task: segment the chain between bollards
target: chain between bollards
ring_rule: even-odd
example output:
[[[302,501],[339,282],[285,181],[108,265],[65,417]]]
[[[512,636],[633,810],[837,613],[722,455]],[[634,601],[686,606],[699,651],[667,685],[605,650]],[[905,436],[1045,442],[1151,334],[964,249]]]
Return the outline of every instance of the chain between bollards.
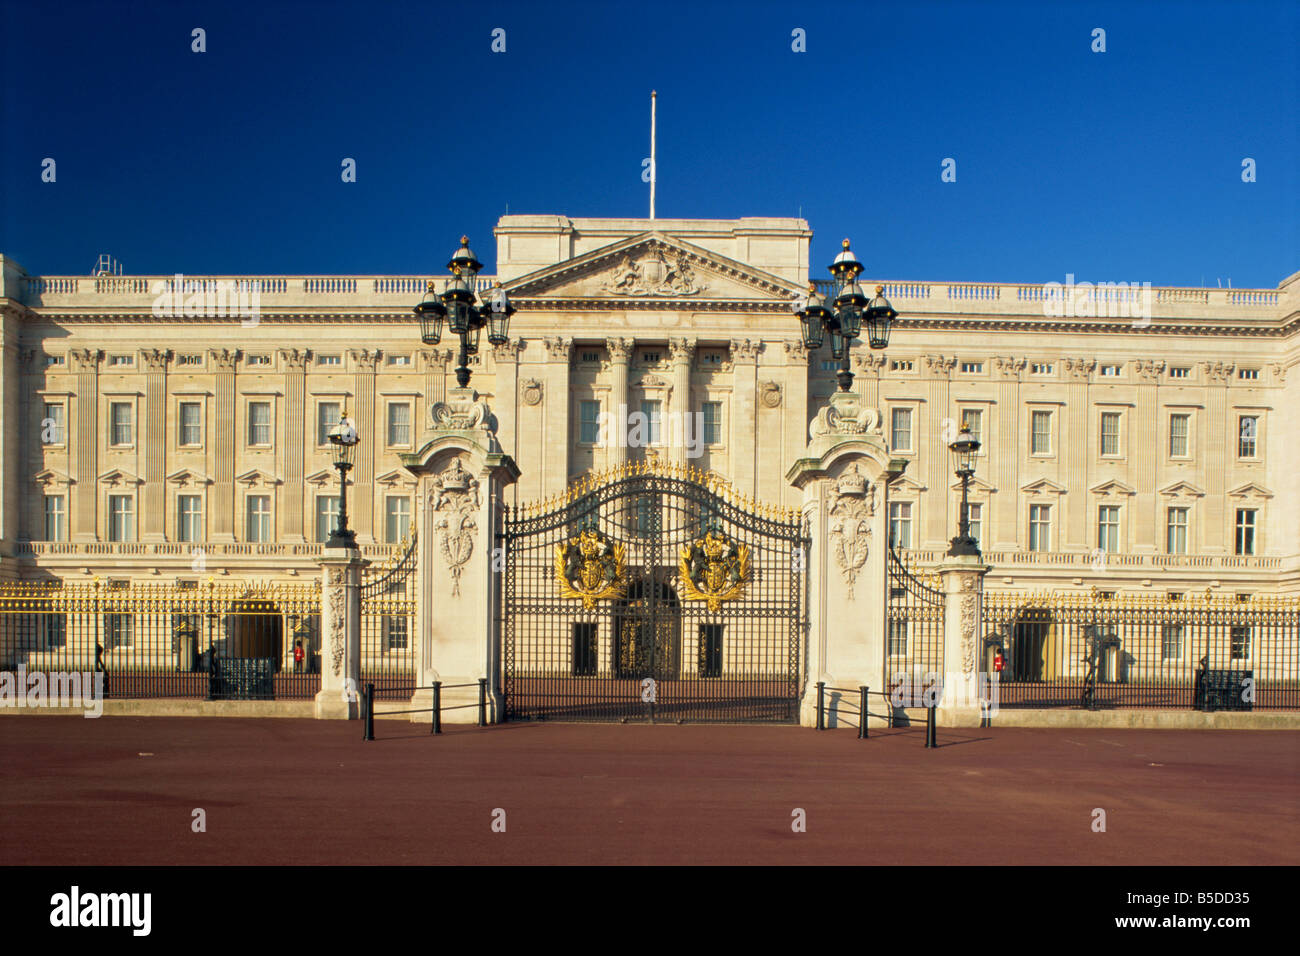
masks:
[[[364,741],[374,741],[374,683],[366,683],[364,687],[362,706],[363,704]]]

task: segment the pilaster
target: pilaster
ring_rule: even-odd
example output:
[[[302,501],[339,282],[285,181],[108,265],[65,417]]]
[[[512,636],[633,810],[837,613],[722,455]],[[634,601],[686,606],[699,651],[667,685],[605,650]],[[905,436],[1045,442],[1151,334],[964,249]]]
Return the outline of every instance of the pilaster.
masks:
[[[212,511],[209,522],[209,538],[216,542],[234,542],[234,478],[236,426],[235,403],[236,365],[239,355],[237,350],[209,350],[209,357],[215,372],[215,421],[220,424],[214,431],[213,439],[214,473],[215,484]]]
[[[140,366],[145,369],[144,445],[145,459],[145,481],[140,511],[141,540],[147,542],[160,542],[165,540],[166,496],[165,476],[167,443],[166,425],[167,419],[167,404],[166,371],[171,352],[150,349],[139,352]],[[212,433],[205,420],[205,436],[211,439]]]

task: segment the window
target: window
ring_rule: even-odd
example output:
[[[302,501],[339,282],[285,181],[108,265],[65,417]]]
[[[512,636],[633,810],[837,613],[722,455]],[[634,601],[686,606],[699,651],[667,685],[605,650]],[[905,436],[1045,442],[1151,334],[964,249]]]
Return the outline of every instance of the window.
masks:
[[[889,534],[891,546],[900,549],[911,548],[912,502],[891,502],[889,508]]]
[[[47,444],[61,445],[66,442],[65,421],[65,408],[63,403],[57,403],[45,402],[42,424],[42,441]]]
[[[410,366],[412,363],[411,355],[407,354],[398,354],[394,355],[388,355],[386,361],[389,366]]]
[[[1240,555],[1254,555],[1256,551],[1256,533],[1257,513],[1256,509],[1236,509],[1236,541],[1235,554]]]
[[[1259,368],[1239,368],[1238,371],[1237,376],[1239,380],[1257,380],[1259,377]]]
[[[388,404],[387,411],[387,445],[392,446],[409,446],[411,442],[411,404],[404,402],[393,402]]]
[[[655,533],[658,515],[658,504],[654,495],[644,495],[636,498],[633,503],[633,533],[639,536],[649,536]]]
[[[981,451],[986,452],[982,445],[982,409],[961,409],[960,418],[960,426],[969,431],[973,439],[981,442]]]
[[[110,613],[104,615],[104,645],[105,651],[111,651],[120,647],[129,647],[133,645],[133,616],[128,613]]]
[[[984,366],[982,362],[960,362],[960,372],[965,373],[978,374],[983,372]]]
[[[269,366],[271,362],[269,355],[248,355],[246,361],[247,366]]]
[[[253,543],[268,543],[271,539],[271,528],[270,497],[265,495],[249,495],[246,500],[247,521],[246,526],[246,541]]]
[[[179,495],[178,500],[178,540],[182,542],[194,542],[203,540],[201,495]]]
[[[45,355],[45,366],[47,367],[66,364],[65,356],[61,355]]]
[[[321,366],[337,366],[341,365],[341,356],[337,354],[323,354],[317,356],[317,364]]]
[[[721,444],[721,402],[706,402],[702,404],[703,424],[703,443],[711,445]]]
[[[593,445],[600,443],[600,402],[596,400],[581,400],[579,407],[579,442]]]
[[[1184,507],[1169,507],[1167,511],[1167,554],[1187,554],[1188,508]]]
[[[382,624],[383,644],[385,652],[406,650],[409,645],[408,617],[404,615],[397,615],[391,614],[382,616]]]
[[[977,546],[981,546],[982,518],[982,503],[968,503],[968,517],[969,535],[975,541]]]
[[[891,451],[912,451],[912,408],[893,408],[891,412],[891,428],[890,445]]]
[[[1030,510],[1029,533],[1029,550],[1036,552],[1047,552],[1050,548],[1050,505],[1031,505]]]
[[[61,541],[66,539],[66,500],[64,495],[45,495],[44,500],[44,541]]]
[[[820,364],[821,371],[826,372],[833,372],[839,370],[840,362],[833,360],[822,360]]]
[[[130,446],[133,441],[133,408],[131,403],[123,402],[112,402],[110,406],[110,438],[112,446]]]
[[[581,354],[581,361],[585,363],[598,363],[600,360],[600,353],[597,351],[583,351]]]
[[[330,429],[337,425],[340,419],[340,404],[336,402],[319,402],[317,420],[317,446],[328,446],[330,442],[328,437]]]
[[[1118,456],[1120,452],[1119,438],[1120,412],[1103,412],[1101,416],[1101,455],[1106,456]]]
[[[1031,454],[1051,454],[1051,420],[1052,412],[1036,410],[1031,413]]]
[[[1170,444],[1169,453],[1171,457],[1188,457],[1190,419],[1190,415],[1185,413],[1175,413],[1170,416]]]
[[[573,622],[572,627],[572,672],[574,676],[595,676],[598,671],[598,625],[594,622]]]
[[[1054,370],[1054,365],[1050,363],[1032,363],[1030,367],[1030,373],[1036,375],[1051,375]]]
[[[908,622],[906,618],[891,618],[888,623],[888,655],[892,657],[906,657],[908,648]]]
[[[111,355],[108,359],[107,366],[114,367],[134,366],[134,357],[127,355]]]
[[[339,510],[339,496],[323,495],[318,495],[316,499],[316,539],[318,543],[325,543],[338,528]]]
[[[392,496],[386,498],[386,518],[385,531],[387,543],[398,543],[405,540],[409,536],[411,503],[410,498],[403,496]]]
[[[200,366],[202,363],[202,356],[199,354],[179,354],[176,358],[176,364],[179,366]]]
[[[722,673],[722,658],[723,624],[699,624],[699,672],[701,677],[712,678],[720,677]]]
[[[890,371],[913,371],[914,367],[914,360],[890,360]]]
[[[651,445],[658,445],[661,440],[661,402],[657,400],[642,400],[641,405],[641,412],[645,419],[644,444]]]
[[[1230,656],[1232,660],[1245,660],[1250,658],[1250,648],[1251,630],[1249,626],[1239,626],[1230,627]]]
[[[133,497],[128,495],[109,495],[109,540],[115,542],[133,541],[135,536]]]
[[[1121,366],[1114,364],[1107,364],[1100,367],[1100,375],[1103,377],[1119,377]]]
[[[700,364],[707,366],[720,366],[724,360],[721,352],[705,352],[700,355]]]
[[[661,360],[661,353],[657,351],[648,351],[642,353],[642,362],[646,364],[658,364]]]
[[[1189,377],[1190,367],[1184,366],[1169,366],[1169,377],[1181,379]]]
[[[1238,457],[1245,459],[1257,458],[1258,416],[1239,416],[1239,428]]]
[[[190,402],[182,402],[179,407],[180,413],[180,435],[179,442],[181,446],[198,446],[202,444],[202,403]]]
[[[271,402],[261,401],[249,403],[249,437],[248,442],[250,446],[268,446],[272,445],[271,432]]]
[[[1097,546],[1099,550],[1105,553],[1119,553],[1119,523],[1120,507],[1115,505],[1103,505],[1098,508],[1098,531]]]
[[[1183,629],[1181,625],[1167,624],[1161,627],[1161,661],[1172,661],[1181,660],[1183,653]]]

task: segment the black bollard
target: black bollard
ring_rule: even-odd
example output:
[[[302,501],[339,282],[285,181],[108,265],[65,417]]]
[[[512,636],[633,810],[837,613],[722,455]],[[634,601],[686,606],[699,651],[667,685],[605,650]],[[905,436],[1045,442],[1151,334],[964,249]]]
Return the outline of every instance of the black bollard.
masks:
[[[486,678],[481,678],[478,680],[479,688],[478,715],[478,726],[486,726],[487,722],[486,711]]]
[[[362,704],[363,708],[364,734],[364,740],[371,741],[375,740],[373,719],[374,709],[374,683],[366,683],[364,689]]]
[[[931,706],[927,708],[927,719],[925,748],[931,748],[937,747],[936,736],[936,706]]]
[[[432,686],[433,690],[432,717],[432,734],[441,734],[441,717],[440,713],[441,705],[441,681],[435,681]]]
[[[868,687],[865,685],[860,685],[860,716],[859,739],[868,739]]]
[[[820,681],[817,684],[817,706],[816,729],[820,731],[825,729],[824,712],[824,699],[825,683]]]

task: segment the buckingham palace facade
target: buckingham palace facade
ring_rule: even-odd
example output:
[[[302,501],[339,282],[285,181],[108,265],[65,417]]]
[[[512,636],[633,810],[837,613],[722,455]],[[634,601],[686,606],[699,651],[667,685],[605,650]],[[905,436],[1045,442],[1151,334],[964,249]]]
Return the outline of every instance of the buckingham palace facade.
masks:
[[[0,577],[7,581],[108,578],[171,582],[222,576],[300,581],[318,574],[317,558],[338,517],[338,486],[326,431],[346,413],[362,441],[349,480],[348,511],[364,557],[394,559],[413,528],[416,480],[402,465],[425,429],[431,407],[455,388],[453,349],[423,345],[411,310],[435,276],[34,276],[2,256],[3,413],[0,435]],[[962,424],[982,443],[970,492],[972,530],[997,589],[1034,591],[1102,588],[1157,592],[1300,593],[1300,272],[1271,289],[1074,286],[874,279],[899,313],[887,349],[852,351],[853,388],[880,416],[890,453],[907,464],[890,491],[888,521],[893,545],[918,567],[937,564],[956,530],[960,491],[948,446]],[[809,260],[812,231],[802,219],[652,220],[510,215],[496,225],[496,276],[475,280],[484,289],[500,282],[516,308],[507,345],[485,346],[471,361],[472,386],[496,416],[496,436],[521,473],[505,492],[508,506],[555,496],[582,476],[630,461],[679,462],[724,478],[739,495],[793,508],[801,499],[785,475],[808,441],[810,423],[836,388],[836,362],[805,349],[791,305],[825,270]]]

